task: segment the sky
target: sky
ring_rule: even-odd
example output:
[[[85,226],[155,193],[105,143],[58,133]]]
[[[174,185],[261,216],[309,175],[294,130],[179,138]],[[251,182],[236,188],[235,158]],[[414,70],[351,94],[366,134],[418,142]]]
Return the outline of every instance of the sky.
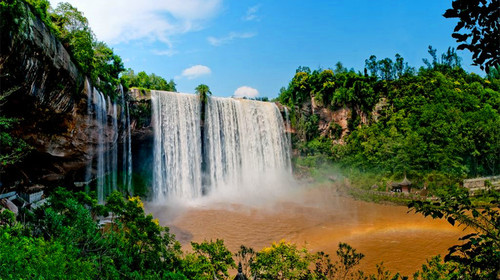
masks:
[[[451,5],[451,0],[438,1],[432,0],[411,1],[407,0],[300,0],[260,0],[102,0],[67,0],[89,19],[89,24],[98,39],[108,44],[123,60],[125,68],[131,68],[137,73],[141,71],[162,76],[168,80],[173,79],[179,92],[193,93],[196,85],[207,84],[215,96],[277,97],[281,87],[286,87],[300,65],[313,69],[332,69],[339,60],[345,67],[363,71],[365,60],[375,54],[379,60],[388,57],[393,59],[397,52],[412,66],[419,67],[423,65],[422,58],[430,58],[427,52],[429,44],[437,49],[439,54],[458,45],[451,36],[456,21],[441,16]],[[472,66],[471,53],[467,51],[457,51],[463,59],[462,64],[467,71],[485,75],[478,67]],[[50,0],[52,7],[56,7],[59,0]]]

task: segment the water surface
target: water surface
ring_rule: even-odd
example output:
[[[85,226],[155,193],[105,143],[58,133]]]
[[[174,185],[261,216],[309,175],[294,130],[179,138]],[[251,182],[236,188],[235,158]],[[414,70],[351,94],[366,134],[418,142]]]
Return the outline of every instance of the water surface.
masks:
[[[453,227],[443,220],[436,220],[425,218],[420,214],[408,213],[408,208],[403,206],[384,205],[359,201],[339,194],[331,185],[299,188],[273,199],[254,198],[249,194],[229,199],[204,199],[181,205],[158,206],[148,205],[147,210],[152,212],[155,217],[160,219],[161,224],[169,226],[185,249],[190,247],[190,241],[199,242],[216,238],[223,239],[230,250],[235,253],[241,244],[259,250],[268,246],[273,242],[283,239],[305,246],[311,251],[323,251],[334,256],[339,242],[346,242],[365,255],[359,268],[371,273],[375,272],[375,264],[383,261],[385,266],[395,272],[398,271],[406,275],[411,275],[430,257],[439,254],[444,255],[449,247],[458,243],[458,238],[465,234],[460,228]]]

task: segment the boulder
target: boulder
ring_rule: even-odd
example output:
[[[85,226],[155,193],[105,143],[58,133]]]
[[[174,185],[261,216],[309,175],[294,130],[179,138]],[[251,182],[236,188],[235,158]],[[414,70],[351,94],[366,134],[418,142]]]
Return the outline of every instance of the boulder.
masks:
[[[7,199],[1,199],[0,201],[0,205],[14,213],[17,216],[19,212],[18,207],[11,201]]]

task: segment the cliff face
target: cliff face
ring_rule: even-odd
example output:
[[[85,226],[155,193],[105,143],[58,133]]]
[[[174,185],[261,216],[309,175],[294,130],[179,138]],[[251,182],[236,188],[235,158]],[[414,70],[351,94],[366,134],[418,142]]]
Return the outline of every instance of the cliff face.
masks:
[[[85,77],[81,74],[64,47],[40,20],[32,14],[28,7],[24,5],[25,20],[18,31],[0,30],[0,101],[0,114],[5,117],[18,119],[19,121],[12,131],[13,135],[24,140],[35,149],[22,164],[14,166],[0,166],[0,183],[5,186],[28,185],[36,183],[49,184],[60,184],[78,179],[78,172],[88,164],[92,157],[97,137],[96,133],[88,133],[90,128],[101,125],[87,117],[87,96],[89,89],[85,82]],[[104,134],[107,141],[113,141],[108,124]]]
[[[345,138],[350,132],[354,125],[359,126],[378,121],[378,120],[387,105],[385,98],[380,99],[371,112],[368,113],[364,112],[356,106],[352,107],[352,106],[345,105],[339,108],[333,109],[329,106],[325,106],[317,102],[313,96],[311,96],[309,101],[303,103],[301,107],[297,109],[302,116],[308,117],[315,114],[318,118],[318,131],[321,136],[329,138],[336,144],[345,144]]]

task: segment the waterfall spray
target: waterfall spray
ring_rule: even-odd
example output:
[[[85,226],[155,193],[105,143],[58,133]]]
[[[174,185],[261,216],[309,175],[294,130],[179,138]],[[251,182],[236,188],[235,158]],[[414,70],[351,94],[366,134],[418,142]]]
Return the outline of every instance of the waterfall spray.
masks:
[[[200,112],[201,104],[198,96],[194,95],[169,92],[152,91],[153,120],[155,137],[154,144],[153,199],[158,202],[171,198],[190,199],[200,197],[203,189],[208,193],[215,191],[228,192],[244,190],[257,193],[277,186],[276,182],[285,175],[289,177],[291,170],[290,149],[281,115],[277,106],[273,103],[227,98],[208,97],[205,109],[204,138],[201,142]],[[202,161],[205,165],[202,171]],[[203,155],[201,147],[203,142]]]

